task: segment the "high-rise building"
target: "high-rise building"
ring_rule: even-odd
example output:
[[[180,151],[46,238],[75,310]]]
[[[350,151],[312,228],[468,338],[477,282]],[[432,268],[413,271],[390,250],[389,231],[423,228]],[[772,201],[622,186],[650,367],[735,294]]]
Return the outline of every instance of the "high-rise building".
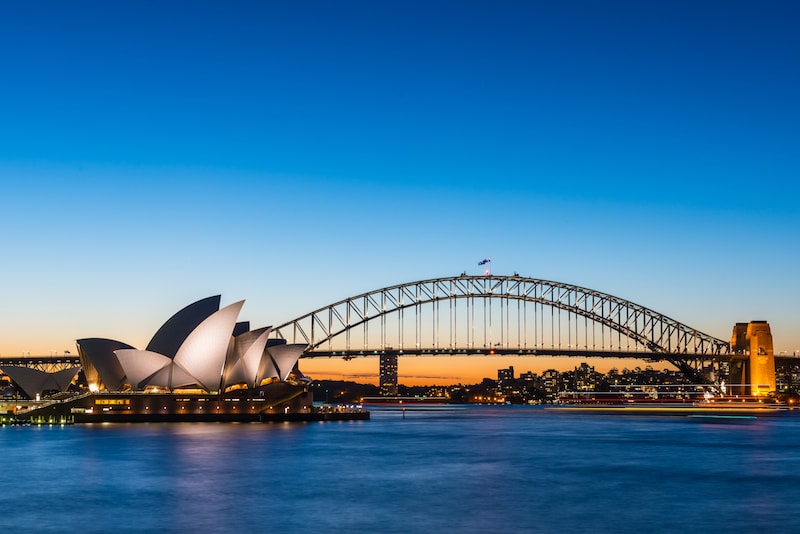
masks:
[[[498,382],[501,386],[506,382],[514,380],[514,370],[513,366],[509,366],[509,368],[505,369],[498,369]]]
[[[382,396],[396,396],[398,393],[398,358],[397,354],[381,354],[379,372],[380,392]]]
[[[560,379],[560,373],[553,369],[550,369],[543,371],[542,376],[543,386],[547,394],[551,395],[555,395],[559,391]]]

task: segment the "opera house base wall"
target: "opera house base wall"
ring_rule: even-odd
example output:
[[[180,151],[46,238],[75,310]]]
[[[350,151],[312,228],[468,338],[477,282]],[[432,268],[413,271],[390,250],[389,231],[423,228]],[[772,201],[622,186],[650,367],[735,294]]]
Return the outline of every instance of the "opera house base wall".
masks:
[[[166,393],[115,392],[87,393],[64,400],[43,405],[16,415],[17,422],[40,424],[96,423],[195,422],[272,422],[358,420],[369,420],[369,412],[362,410],[319,410],[312,405],[313,395],[304,389],[284,383],[277,383],[265,390],[242,390],[221,395]]]

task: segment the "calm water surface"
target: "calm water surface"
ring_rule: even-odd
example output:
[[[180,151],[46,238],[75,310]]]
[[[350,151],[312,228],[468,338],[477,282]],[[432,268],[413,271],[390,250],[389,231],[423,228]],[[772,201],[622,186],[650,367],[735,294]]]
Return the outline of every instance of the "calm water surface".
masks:
[[[595,532],[661,532],[688,529],[716,532],[774,529],[793,530],[800,522],[800,415],[731,420],[676,417],[583,415],[556,413],[532,407],[450,407],[402,412],[385,409],[372,412],[372,421],[304,424],[172,424],[5,427],[0,430],[4,487],[3,526],[31,532],[59,532],[76,529],[86,532],[231,532],[235,531],[314,532]]]

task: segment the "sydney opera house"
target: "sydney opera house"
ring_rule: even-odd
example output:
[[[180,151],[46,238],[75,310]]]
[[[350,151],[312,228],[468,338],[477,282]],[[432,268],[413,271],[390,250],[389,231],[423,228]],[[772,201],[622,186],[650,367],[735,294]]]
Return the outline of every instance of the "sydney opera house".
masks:
[[[124,342],[105,338],[86,338],[76,340],[81,365],[89,391],[45,404],[30,411],[29,418],[41,421],[67,417],[74,422],[105,421],[236,421],[303,420],[329,419],[333,417],[316,417],[308,381],[299,370],[296,363],[307,346],[287,344],[282,340],[269,338],[271,326],[251,330],[248,322],[237,322],[244,301],[236,302],[220,309],[221,296],[213,296],[190,304],[175,314],[161,326],[144,349],[138,349]],[[22,380],[23,374],[14,372]]]
[[[269,340],[270,326],[251,331],[247,322],[236,322],[244,301],[240,301],[220,309],[220,295],[195,302],[176,313],[157,331],[145,349],[140,350],[120,341],[98,338],[78,339],[77,344],[82,366],[91,391],[107,390],[162,391],[193,390],[208,393],[222,393],[235,389],[252,389],[276,381],[286,381],[294,371],[300,377],[296,364],[306,345],[278,344],[276,340]]]

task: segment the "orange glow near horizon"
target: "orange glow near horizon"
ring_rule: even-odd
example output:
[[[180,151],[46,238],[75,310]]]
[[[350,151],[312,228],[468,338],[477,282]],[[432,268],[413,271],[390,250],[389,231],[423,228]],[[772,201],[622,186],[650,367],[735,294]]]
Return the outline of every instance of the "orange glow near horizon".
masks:
[[[573,370],[584,361],[595,367],[598,372],[606,373],[612,368],[621,369],[651,366],[654,370],[672,369],[672,365],[666,362],[649,363],[642,360],[614,358],[591,358],[495,356],[485,357],[459,357],[455,356],[425,357],[399,357],[398,364],[398,383],[409,386],[472,384],[481,382],[485,378],[497,379],[497,370],[514,366],[515,376],[529,371],[539,374],[548,369],[555,369],[561,372]],[[326,380],[339,380],[373,384],[378,385],[378,358],[355,358],[348,361],[338,358],[309,358],[300,360],[300,370],[311,379]]]

